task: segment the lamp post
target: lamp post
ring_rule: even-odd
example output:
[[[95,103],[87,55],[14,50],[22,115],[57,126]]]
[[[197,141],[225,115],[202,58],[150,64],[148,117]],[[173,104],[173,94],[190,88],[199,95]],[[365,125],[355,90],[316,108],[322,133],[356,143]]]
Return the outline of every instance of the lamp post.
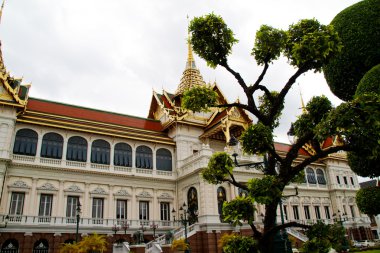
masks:
[[[115,237],[117,232],[117,231],[121,230],[120,229],[119,225],[118,227],[117,224],[114,224],[112,228],[111,229],[114,233]]]
[[[78,238],[79,228],[79,224],[81,212],[81,205],[79,201],[78,202],[76,209],[76,243],[78,243]]]
[[[155,224],[154,220],[150,225],[150,228],[153,229],[153,239],[155,239],[156,238],[155,233],[156,229],[158,228],[158,224]]]
[[[140,243],[143,242],[144,242],[144,233],[145,229],[144,224],[143,222],[140,222],[141,233],[140,236]]]
[[[174,206],[171,212],[173,217],[173,226],[175,226],[176,218],[175,213],[176,215],[176,209],[175,211]]]
[[[125,236],[126,234],[126,232],[129,228],[129,223],[127,221],[123,221],[121,224],[121,227],[124,231]]]
[[[180,219],[179,221],[184,225],[185,233],[185,240],[186,244],[190,247],[188,240],[187,233],[188,213],[188,209],[186,204],[185,201],[181,207],[180,207],[179,211],[181,212],[180,215]],[[174,217],[175,212],[176,212],[174,208],[172,209],[172,213],[175,221],[175,215]],[[185,250],[185,253],[190,253],[191,251],[191,249],[190,248]]]
[[[334,221],[338,222],[340,225],[344,230],[345,234],[343,242],[342,247],[343,252],[348,252],[349,247],[348,242],[346,236],[346,228],[345,230],[343,222],[347,220],[346,217],[346,213],[343,213],[343,218],[340,214],[340,210],[338,210],[338,214],[333,214]]]

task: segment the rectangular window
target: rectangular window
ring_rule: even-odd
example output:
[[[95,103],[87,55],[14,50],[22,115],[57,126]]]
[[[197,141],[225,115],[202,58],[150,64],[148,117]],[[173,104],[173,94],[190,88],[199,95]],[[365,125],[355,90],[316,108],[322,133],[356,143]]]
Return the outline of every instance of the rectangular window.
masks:
[[[116,205],[116,219],[118,219],[122,220],[127,219],[127,200],[117,200]]]
[[[347,212],[346,207],[347,206],[343,205],[343,209],[344,213],[343,211],[343,216],[347,216]]]
[[[161,202],[160,204],[160,208],[161,212],[160,211],[161,220],[164,221],[169,221],[170,219],[170,207],[169,203],[165,202]]]
[[[299,220],[299,217],[298,206],[293,206],[293,212],[294,218],[295,220]]]
[[[305,218],[305,219],[310,220],[311,219],[310,214],[309,206],[304,206]]]
[[[355,216],[355,213],[354,206],[351,205],[350,207],[351,215],[354,219]]]
[[[353,185],[355,185],[353,177],[350,177],[351,183]]]
[[[52,208],[53,195],[47,194],[41,194],[40,200],[39,211],[39,222],[50,222],[50,220]]]
[[[345,186],[346,185],[348,185],[347,177],[345,176],[343,178]]]
[[[93,224],[103,224],[103,215],[104,199],[100,198],[93,198],[92,211]]]
[[[24,201],[25,195],[24,193],[12,192],[11,199],[10,207],[9,211],[9,215],[12,217],[8,218],[12,221],[21,221],[22,216],[23,212]]]
[[[149,219],[149,202],[147,201],[140,201],[139,204],[139,219],[142,220],[148,221]]]
[[[325,215],[326,219],[331,219],[329,208],[329,206],[325,206],[324,208],[325,212]]]
[[[75,218],[77,213],[76,212],[77,207],[79,202],[79,197],[77,196],[68,196],[67,199],[66,214],[67,220],[66,218],[67,223],[76,223],[76,219]]]
[[[285,220],[288,220],[288,216],[287,207],[285,204],[283,207],[284,216]]]
[[[340,177],[338,176],[336,176],[337,182],[337,184],[340,184]]]
[[[319,206],[314,206],[315,211],[316,219],[319,220],[321,219],[320,210]]]

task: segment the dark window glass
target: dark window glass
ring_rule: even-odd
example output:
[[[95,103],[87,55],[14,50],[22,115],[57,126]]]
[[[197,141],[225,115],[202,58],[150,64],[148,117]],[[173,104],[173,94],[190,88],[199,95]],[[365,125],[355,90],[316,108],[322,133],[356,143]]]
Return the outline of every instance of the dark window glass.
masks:
[[[336,176],[337,182],[337,184],[340,184],[340,177],[338,176]]]
[[[355,185],[353,177],[350,177],[351,183],[353,185]]]
[[[104,200],[101,198],[93,198],[92,208],[92,212],[93,224],[103,224],[103,212],[104,204],[103,206]]]
[[[288,220],[288,216],[287,207],[286,205],[283,206],[284,216],[285,220]]]
[[[119,219],[123,220],[127,218],[127,201],[125,200],[117,200],[116,207],[116,218]]]
[[[162,148],[160,149],[158,149],[156,155],[156,164],[157,170],[172,171],[172,156],[170,151],[166,149]]]
[[[12,192],[11,199],[10,207],[9,212],[10,215],[22,215],[23,213],[24,200],[25,194],[23,193],[16,192]]]
[[[14,154],[18,154],[31,156],[35,156],[37,147],[38,135],[34,130],[28,129],[19,129],[16,134],[14,146],[13,151]]]
[[[311,184],[316,184],[316,180],[314,170],[311,168],[307,168],[306,170],[308,183]]]
[[[52,204],[53,199],[53,195],[47,194],[41,194],[39,210],[39,216],[51,216]]]
[[[56,133],[48,133],[43,136],[43,137],[41,149],[41,157],[60,159],[62,158],[63,138],[62,136]]]
[[[326,206],[324,207],[325,211],[326,219],[331,219],[329,208],[329,206]]]
[[[344,183],[344,184],[348,185],[347,177],[345,176],[343,177]]]
[[[305,218],[305,219],[310,220],[311,219],[310,214],[309,206],[304,206]]]
[[[19,244],[17,240],[13,239],[8,239],[2,244],[1,251],[3,253],[18,253],[19,251]]]
[[[33,252],[34,253],[48,253],[49,251],[49,245],[47,240],[46,239],[43,239],[39,240],[34,243]]]
[[[139,219],[142,220],[149,220],[149,202],[147,201],[140,201],[139,204]]]
[[[299,220],[299,217],[298,206],[293,206],[293,212],[294,218],[295,220]]]
[[[76,217],[76,212],[77,206],[79,202],[79,197],[77,196],[68,196],[67,199],[66,216],[67,217],[72,217],[70,218]]]
[[[92,143],[91,152],[91,163],[106,164],[110,164],[110,144],[106,141],[102,140],[98,139],[100,140],[96,140]]]
[[[138,146],[136,150],[136,167],[139,168],[151,169],[153,168],[153,164],[152,151],[149,147],[145,146]]]
[[[325,185],[326,185],[326,182],[324,174],[322,170],[321,169],[317,169],[316,172],[317,176],[318,184]]]
[[[355,215],[355,213],[354,206],[350,205],[352,206],[348,206],[350,207],[351,215],[354,219]]]
[[[320,210],[319,206],[315,206],[314,208],[315,208],[316,219],[319,219],[317,220],[321,219]]]
[[[131,167],[132,167],[132,150],[131,146],[125,143],[119,143],[115,145],[114,152],[114,165],[118,166]]]
[[[69,138],[67,146],[67,153],[66,158],[67,160],[85,162],[87,161],[87,141],[83,138],[78,136],[74,136],[74,137]]]
[[[160,212],[161,220],[164,221],[169,221],[170,219],[170,210],[169,206],[170,206],[168,202],[161,202],[160,204],[161,214]]]

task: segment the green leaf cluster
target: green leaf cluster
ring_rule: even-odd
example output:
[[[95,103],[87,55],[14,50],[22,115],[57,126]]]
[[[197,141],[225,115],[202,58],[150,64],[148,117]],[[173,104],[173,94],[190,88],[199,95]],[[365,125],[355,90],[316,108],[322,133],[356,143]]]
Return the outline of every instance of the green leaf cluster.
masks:
[[[251,237],[244,236],[236,234],[225,234],[221,237],[220,242],[220,244],[223,250],[223,252],[228,253],[257,253],[259,252],[257,248],[257,242]]]
[[[256,36],[253,49],[251,54],[253,55],[258,65],[262,65],[266,63],[270,63],[277,59],[281,53],[284,49],[286,40],[286,32],[279,29],[276,29],[270,26],[266,25],[262,25],[258,31],[256,32]]]
[[[270,115],[272,110],[273,110],[274,104],[273,102],[277,100],[279,95],[280,94],[276,91],[272,91],[271,94],[271,98],[270,100],[266,93],[265,95],[259,96],[259,109],[261,113],[267,117]],[[279,124],[279,120],[281,116],[282,113],[281,113],[284,107],[284,103],[282,103],[277,111],[277,113],[274,117],[272,128],[276,128]]]
[[[334,31],[333,26],[329,25],[321,25],[316,19],[305,19],[299,21],[299,22],[290,26],[287,32],[287,38],[284,55],[289,59],[291,65],[296,66],[299,68],[304,67],[307,69],[315,69],[315,71],[320,71],[323,65],[340,52],[342,48],[342,44],[337,32]]]
[[[356,202],[360,211],[368,215],[376,215],[380,214],[380,204],[379,206],[380,200],[380,189],[379,185],[374,187],[370,187],[362,189],[359,190],[356,194]]]
[[[205,111],[209,111],[209,108],[215,106],[217,103],[218,94],[210,87],[208,86],[195,86],[191,88],[184,91],[182,99],[182,107],[186,109],[191,110],[195,112]]]
[[[260,122],[256,123],[258,124],[253,124],[248,127],[242,134],[240,138],[243,148],[244,152],[250,154],[263,154],[267,152],[267,151],[271,149],[273,141],[273,135],[272,130],[271,128],[266,126]]]
[[[202,171],[202,175],[203,179],[212,184],[218,184],[225,181],[229,176],[232,173],[234,166],[233,162],[231,158],[228,153],[222,152],[215,152],[211,157],[208,163],[208,166]]]
[[[234,226],[238,225],[242,225],[242,221],[246,221],[250,224],[253,222],[254,216],[255,207],[254,207],[252,198],[245,196],[241,197],[238,197],[228,202],[224,202],[223,205],[223,213],[224,221],[231,222]]]
[[[380,64],[378,64],[366,73],[360,81],[355,93],[355,97],[359,96],[365,93],[373,92],[377,94],[380,94]]]
[[[193,49],[199,56],[205,60],[210,67],[214,68],[218,65],[221,65],[227,63],[227,57],[232,51],[232,46],[239,41],[233,37],[235,36],[232,31],[225,23],[222,17],[216,15],[212,13],[207,15],[199,17],[196,17],[190,22],[189,29],[192,35],[191,42]]]
[[[340,54],[333,58],[328,64],[323,67],[324,74],[327,82],[331,90],[336,96],[345,101],[351,100],[356,92],[356,88],[363,77],[369,70],[380,63],[380,0],[365,0],[357,3],[343,10],[332,20],[331,24],[338,33],[344,46]]]
[[[332,105],[328,98],[324,96],[315,96],[308,102],[305,108],[307,112],[300,115],[298,119],[293,123],[294,134],[299,138],[309,135],[313,135],[316,127],[322,120],[328,116],[332,108]]]
[[[257,202],[261,204],[269,204],[275,200],[280,198],[282,194],[282,192],[279,187],[279,183],[276,176],[270,175],[265,175],[263,178],[259,179],[260,178],[256,178],[250,179],[247,184],[247,185],[249,192],[249,196],[251,197]]]

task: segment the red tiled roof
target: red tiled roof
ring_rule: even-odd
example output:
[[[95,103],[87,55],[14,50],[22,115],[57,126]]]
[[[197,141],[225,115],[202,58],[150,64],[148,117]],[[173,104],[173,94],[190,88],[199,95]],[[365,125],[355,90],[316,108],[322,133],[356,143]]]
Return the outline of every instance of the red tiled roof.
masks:
[[[163,129],[159,121],[148,119],[139,118],[131,116],[108,112],[76,106],[43,100],[33,98],[29,98],[27,106],[27,111],[33,111],[43,113],[51,114],[68,117],[79,119],[94,121],[125,126],[154,131],[162,131]]]
[[[275,146],[275,150],[278,151],[286,152],[287,153],[290,149],[291,146],[288,144],[280,143],[276,142],[274,144]],[[299,152],[300,155],[309,156],[309,155],[304,149],[300,149]]]

